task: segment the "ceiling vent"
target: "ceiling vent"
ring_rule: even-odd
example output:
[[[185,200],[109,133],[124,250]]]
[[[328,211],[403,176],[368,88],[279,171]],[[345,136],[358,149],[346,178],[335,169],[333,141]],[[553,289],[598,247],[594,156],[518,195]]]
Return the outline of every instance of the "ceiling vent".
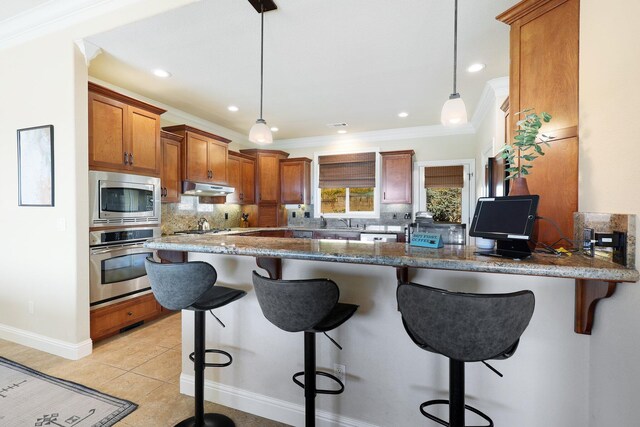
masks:
[[[343,128],[348,126],[348,124],[343,122],[338,122],[340,123],[334,123],[328,124],[326,125],[330,128]]]

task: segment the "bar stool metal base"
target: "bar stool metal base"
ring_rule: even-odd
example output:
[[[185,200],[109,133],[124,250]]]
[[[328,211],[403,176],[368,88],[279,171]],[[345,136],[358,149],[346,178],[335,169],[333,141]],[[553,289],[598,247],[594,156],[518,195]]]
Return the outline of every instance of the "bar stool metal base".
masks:
[[[196,424],[195,416],[186,419],[175,425],[175,427],[235,427],[235,423],[229,418],[221,414],[206,413],[204,416],[204,420],[203,424],[199,425]]]
[[[449,400],[431,400],[426,402],[425,402],[420,405],[420,412],[426,417],[433,421],[445,426],[449,427],[453,427],[449,422],[445,421],[438,417],[434,415],[427,412],[424,408],[429,406],[442,404],[444,405],[448,405],[450,404]],[[490,424],[482,426],[465,426],[468,427],[494,427],[492,420],[485,414],[479,410],[475,408],[465,404],[464,408],[476,414],[482,418]]]

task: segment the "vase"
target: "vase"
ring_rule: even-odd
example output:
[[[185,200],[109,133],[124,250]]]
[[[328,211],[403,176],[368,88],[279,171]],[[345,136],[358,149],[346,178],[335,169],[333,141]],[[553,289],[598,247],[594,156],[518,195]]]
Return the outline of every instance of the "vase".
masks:
[[[530,195],[528,187],[526,178],[519,177],[511,180],[510,185],[509,196],[513,196]]]

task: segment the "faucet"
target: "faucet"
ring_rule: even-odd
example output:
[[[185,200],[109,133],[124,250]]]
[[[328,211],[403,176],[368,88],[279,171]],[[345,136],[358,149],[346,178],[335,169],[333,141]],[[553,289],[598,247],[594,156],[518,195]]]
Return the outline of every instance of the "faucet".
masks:
[[[351,218],[339,218],[339,221],[343,222],[348,228],[351,228]]]
[[[198,220],[198,229],[201,230],[206,231],[210,230],[210,225],[207,220],[207,219],[203,217]]]
[[[325,218],[321,214],[320,219],[321,223],[320,228],[326,228],[327,226],[327,222]]]

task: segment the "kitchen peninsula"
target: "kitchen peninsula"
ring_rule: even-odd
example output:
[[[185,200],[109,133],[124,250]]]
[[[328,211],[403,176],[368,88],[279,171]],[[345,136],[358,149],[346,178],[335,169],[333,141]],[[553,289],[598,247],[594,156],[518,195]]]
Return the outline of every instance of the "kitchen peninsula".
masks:
[[[441,360],[415,348],[404,332],[395,301],[396,283],[400,279],[456,291],[499,293],[531,288],[538,298],[532,326],[523,337],[520,354],[495,366],[505,374],[506,382],[483,372],[481,384],[469,384],[469,396],[496,395],[495,400],[481,404],[491,413],[491,406],[505,408],[523,415],[531,403],[522,399],[532,378],[536,378],[536,387],[546,390],[561,373],[548,373],[548,365],[571,366],[571,354],[583,350],[584,336],[571,332],[572,301],[583,316],[593,315],[594,302],[605,296],[588,293],[590,283],[612,285],[639,280],[638,271],[606,261],[578,255],[560,257],[537,254],[526,260],[497,259],[475,255],[473,247],[418,248],[402,243],[370,243],[350,241],[243,236],[233,231],[228,234],[188,235],[167,236],[149,241],[146,246],[155,250],[188,252],[189,261],[202,260],[214,265],[218,273],[218,283],[248,291],[247,297],[233,308],[223,308],[217,314],[228,325],[223,330],[209,317],[208,341],[234,353],[234,365],[207,378],[205,395],[207,399],[294,425],[300,425],[302,403],[298,389],[289,382],[290,375],[303,363],[299,342],[287,334],[282,334],[263,318],[251,285],[251,271],[265,268],[271,276],[295,279],[326,277],[335,281],[341,289],[341,300],[361,306],[348,325],[331,334],[345,349],[340,351],[324,340],[318,340],[318,368],[332,371],[334,362],[347,366],[347,386],[338,408],[336,401],[319,401],[319,419],[334,420],[338,417],[344,425],[391,425],[400,417],[406,421],[403,425],[417,425],[423,420],[414,406],[430,394],[422,386],[427,377],[436,390],[446,390],[446,367]],[[180,387],[183,393],[192,393],[192,367],[188,357],[191,349],[192,320],[189,312],[183,312],[183,370]],[[382,405],[375,403],[375,396],[379,390],[386,390],[394,396]],[[587,318],[575,322],[587,333]],[[562,348],[572,348],[572,352],[557,351]]]

